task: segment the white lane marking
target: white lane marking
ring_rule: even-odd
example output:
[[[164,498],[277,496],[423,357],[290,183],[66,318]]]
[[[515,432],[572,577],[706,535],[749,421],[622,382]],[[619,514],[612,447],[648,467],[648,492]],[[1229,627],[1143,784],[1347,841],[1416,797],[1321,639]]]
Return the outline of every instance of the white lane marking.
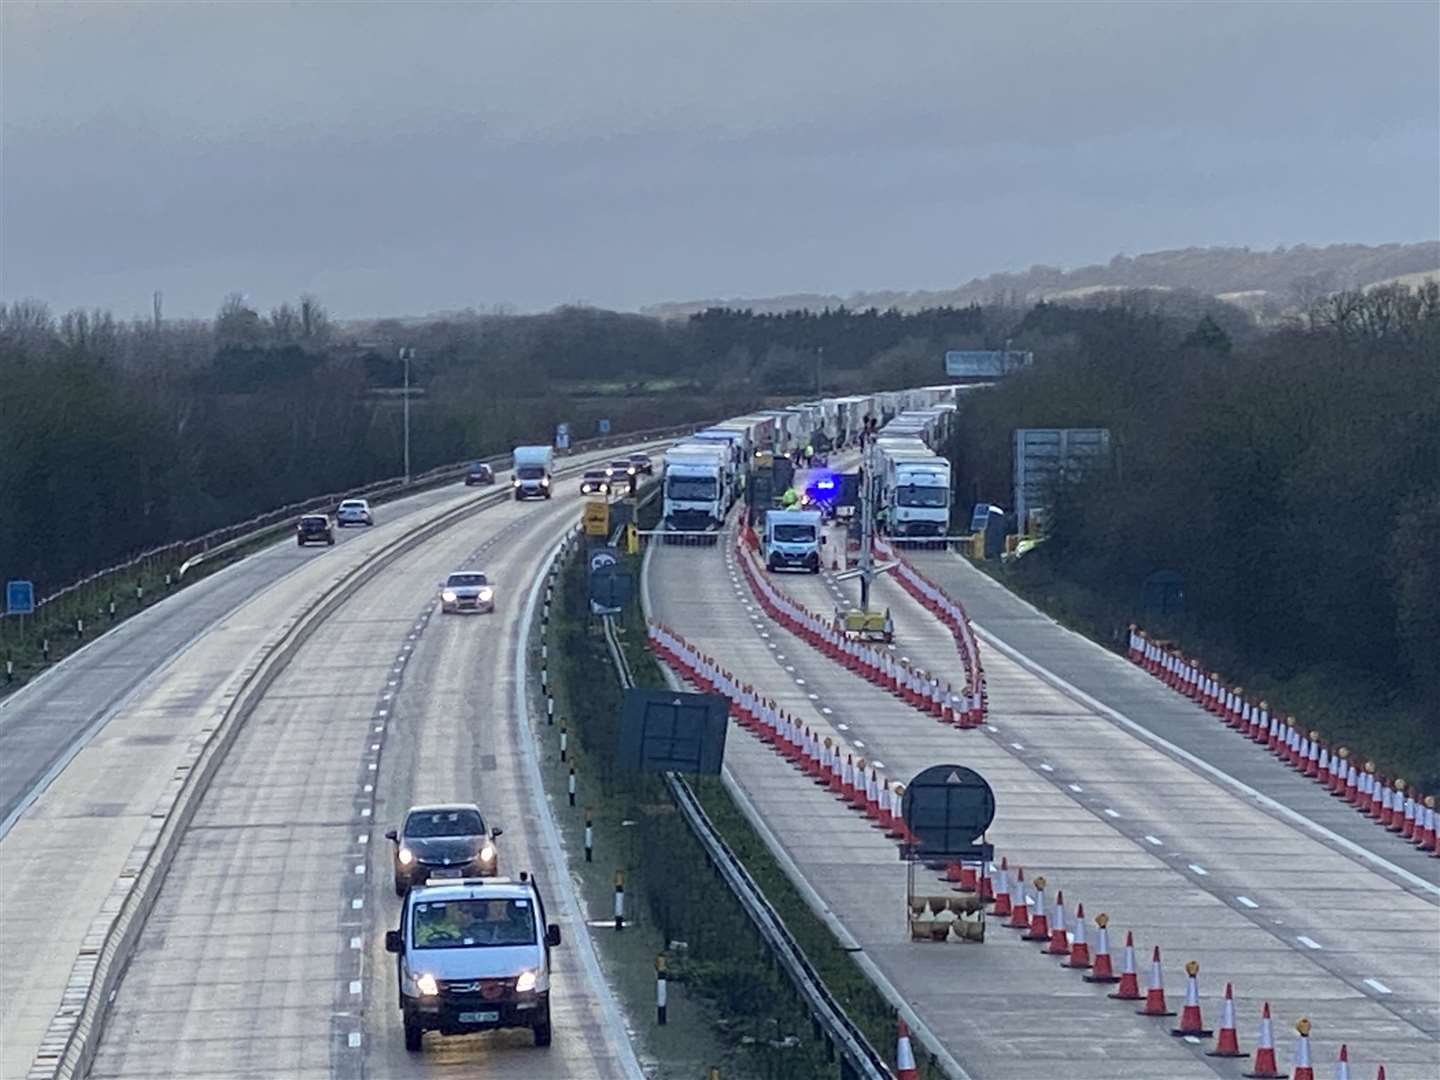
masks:
[[[354,868],[354,873],[357,875],[363,875],[365,872],[365,868],[364,864],[357,864]]]
[[[1071,783],[1068,786],[1071,791],[1077,793],[1082,793],[1084,789],[1078,784]]]
[[[1012,742],[1010,745],[1015,749],[1022,752],[1025,748],[1023,744],[1016,742]]]
[[[1037,663],[979,624],[971,623],[975,633],[1009,658],[1094,711],[1127,728],[1143,739],[1199,770],[1232,787],[1256,803],[1316,833],[1335,845],[1385,870],[1434,896],[1440,896],[1440,887],[1339,834],[1232,776],[1215,766],[1158,735]],[[1108,656],[1108,650],[1075,633],[1076,638]],[[1022,600],[1025,605],[1049,622],[1054,622],[1036,607]]]
[[[849,730],[849,725],[840,722],[837,726],[838,730],[843,732]]]
[[[363,787],[364,793],[372,793],[374,789],[373,784],[367,784]]]
[[[352,910],[358,910],[363,909],[364,902],[363,898],[352,898]]]
[[[1111,808],[1104,808],[1104,813],[1108,816],[1114,818],[1119,818],[1121,815],[1116,811]]]
[[[865,745],[861,740],[857,739],[853,741],[853,745],[858,749],[863,749]]]
[[[372,762],[368,764],[368,770],[372,771],[377,770],[378,766],[376,762]]]
[[[1191,871],[1200,876],[1208,876],[1208,871],[1202,866],[1195,864],[1189,864],[1188,867]]]
[[[1298,935],[1297,940],[1303,945],[1312,950],[1321,950],[1323,946],[1307,936],[1303,935]]]
[[[350,946],[351,950],[359,950],[362,946],[362,938],[355,936],[350,938]]]
[[[371,808],[367,807],[361,809],[361,817],[369,817],[371,814]]]
[[[1388,995],[1392,993],[1389,987],[1375,979],[1368,978],[1363,981],[1368,985],[1381,994]]]
[[[1045,763],[1040,763],[1039,768],[1043,771],[1054,773],[1053,767]]]
[[[350,1032],[348,1036],[348,1046],[351,1048],[357,1048],[361,1046],[361,1032]]]
[[[363,845],[364,844],[368,843],[368,834],[359,834],[357,837],[357,842]]]
[[[828,707],[822,707],[821,712],[826,716],[832,715],[832,710]]]
[[[872,762],[872,765],[878,770],[885,770],[885,763],[877,759]]]
[[[1154,846],[1161,846],[1162,842],[1160,839],[1152,835],[1146,834],[1144,838],[1146,842]]]
[[[383,725],[376,725],[373,730],[373,733],[378,734],[383,733]]]
[[[1235,898],[1241,905],[1249,909],[1258,909],[1259,905],[1251,899],[1245,896],[1237,895]]]
[[[377,751],[381,748],[379,743],[372,743],[370,747],[372,751]]]
[[[802,678],[796,678],[795,680],[796,684],[802,686],[806,685],[806,680]]]
[[[349,991],[351,995],[359,995],[362,991],[362,984],[360,980],[352,980],[349,984]]]
[[[377,710],[377,716],[384,716],[388,715],[388,709],[382,709]]]
[[[786,667],[786,671],[793,674],[795,670],[795,666],[787,665]]]

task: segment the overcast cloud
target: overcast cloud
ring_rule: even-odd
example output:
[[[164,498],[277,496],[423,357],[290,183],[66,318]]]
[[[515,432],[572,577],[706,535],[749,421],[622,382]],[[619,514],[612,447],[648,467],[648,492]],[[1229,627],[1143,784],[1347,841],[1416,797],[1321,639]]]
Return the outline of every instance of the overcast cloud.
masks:
[[[3,5],[3,186],[0,190],[0,296],[141,312],[160,288],[169,314],[212,314],[225,292],[243,291],[263,308],[309,290],[344,317],[510,304],[533,310],[575,300],[626,309],[666,299],[953,286],[973,276],[1045,262],[1071,266],[1170,246],[1415,241],[1440,235],[1440,4],[1425,3],[856,5],[348,4]]]

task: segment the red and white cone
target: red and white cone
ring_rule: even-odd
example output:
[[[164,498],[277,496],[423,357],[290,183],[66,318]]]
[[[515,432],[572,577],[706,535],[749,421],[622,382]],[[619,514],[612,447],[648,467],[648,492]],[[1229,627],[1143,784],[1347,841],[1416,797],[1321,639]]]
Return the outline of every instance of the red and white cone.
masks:
[[[1008,917],[1011,912],[1011,897],[1008,867],[1008,858],[1003,857],[996,872],[994,887],[995,902],[990,914],[999,917]]]
[[[1311,1028],[1310,1022],[1304,1017],[1296,1023],[1297,1038],[1292,1061],[1292,1073],[1291,1080],[1315,1080],[1313,1068],[1311,1064],[1310,1048],[1308,1039]]]
[[[908,1026],[903,1019],[897,1019],[896,1075],[897,1080],[918,1080],[918,1069],[911,1044]]]
[[[1140,1000],[1141,996],[1138,989],[1138,981],[1132,932],[1127,932],[1123,955],[1122,970],[1117,990],[1109,996],[1114,999],[1121,1000]]]
[[[1052,911],[1050,940],[1044,951],[1050,955],[1067,956],[1069,952],[1069,944],[1065,926],[1065,916],[1063,896],[1063,890],[1059,890]]]
[[[1382,1063],[1378,1068],[1376,1080],[1386,1080],[1386,1071],[1385,1067]]]
[[[1184,1037],[1209,1038],[1214,1032],[1210,1029],[1205,1029],[1199,1002],[1198,981],[1199,964],[1192,960],[1186,964],[1187,981],[1185,999],[1178,1027],[1170,1031],[1173,1036]]]
[[[1174,1012],[1169,1010],[1166,1004],[1159,946],[1155,946],[1153,950],[1148,984],[1144,1007],[1136,1012],[1140,1015],[1155,1016],[1174,1016]]]
[[[1258,1038],[1251,1071],[1243,1074],[1249,1080],[1286,1080],[1285,1075],[1278,1071],[1271,1016],[1268,1001],[1263,1006]]]
[[[1029,926],[1027,893],[1025,888],[1023,868],[1018,868],[1012,887],[1010,920],[1006,925],[1011,928],[1023,930]]]
[[[1339,1051],[1334,1076],[1334,1080],[1351,1080],[1349,1067],[1348,1048],[1347,1044],[1342,1044]]]
[[[1022,940],[1029,941],[1049,941],[1049,932],[1048,917],[1045,894],[1045,877],[1038,876],[1033,880],[1036,891],[1032,906],[1033,910],[1031,916],[1028,932],[1022,935]]]
[[[1119,977],[1113,974],[1108,937],[1108,915],[1102,913],[1096,917],[1097,931],[1097,940],[1091,972],[1083,976],[1085,981],[1093,983],[1113,983],[1119,981]]]
[[[1207,1052],[1207,1056],[1236,1058],[1245,1056],[1238,1046],[1238,1036],[1236,1025],[1232,986],[1227,982],[1222,1006],[1221,1023],[1214,1049]]]
[[[1071,937],[1069,959],[1061,965],[1073,969],[1088,969],[1092,967],[1088,945],[1086,941],[1085,920],[1083,904],[1078,904],[1074,918],[1074,930]]]

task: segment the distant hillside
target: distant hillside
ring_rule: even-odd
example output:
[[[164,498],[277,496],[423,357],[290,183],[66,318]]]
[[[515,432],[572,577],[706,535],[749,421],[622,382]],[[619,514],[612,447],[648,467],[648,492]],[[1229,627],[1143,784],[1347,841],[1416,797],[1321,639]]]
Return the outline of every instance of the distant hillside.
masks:
[[[1406,244],[1367,245],[1345,244],[1317,248],[1304,245],[1259,252],[1246,248],[1192,248],[1155,252],[1132,257],[1117,255],[1108,263],[1069,270],[1040,265],[1021,272],[999,273],[973,280],[950,290],[861,292],[846,296],[803,293],[764,298],[734,298],[661,303],[642,309],[642,313],[664,318],[680,318],[713,307],[749,308],[759,313],[800,309],[894,307],[906,312],[934,306],[1006,301],[1031,302],[1044,298],[1080,297],[1107,290],[1143,288],[1187,289],[1223,298],[1258,313],[1276,315],[1303,308],[1316,298],[1337,290],[1363,287],[1390,279],[1440,272],[1440,241]]]

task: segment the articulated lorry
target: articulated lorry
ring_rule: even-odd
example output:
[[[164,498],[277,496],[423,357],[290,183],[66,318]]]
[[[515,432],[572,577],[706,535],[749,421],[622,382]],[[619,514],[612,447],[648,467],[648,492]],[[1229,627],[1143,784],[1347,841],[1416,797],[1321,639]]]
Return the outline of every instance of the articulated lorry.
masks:
[[[671,447],[664,455],[662,520],[664,529],[675,531],[719,530],[733,500],[731,479],[734,467],[728,443],[702,442],[685,442]]]
[[[549,445],[537,446],[520,446],[515,448],[513,457],[514,470],[512,483],[516,500],[531,498],[550,498],[552,494],[553,450]]]
[[[943,536],[948,533],[951,477],[951,464],[917,442],[909,446],[892,444],[876,446],[881,466],[881,507],[884,513],[886,532],[897,537]]]

